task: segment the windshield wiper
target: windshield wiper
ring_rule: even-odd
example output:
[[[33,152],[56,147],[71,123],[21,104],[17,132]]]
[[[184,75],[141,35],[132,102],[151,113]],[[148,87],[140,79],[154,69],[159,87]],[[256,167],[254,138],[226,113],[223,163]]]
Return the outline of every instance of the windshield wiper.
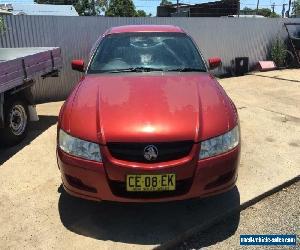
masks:
[[[162,69],[149,67],[132,67],[130,68],[122,69],[108,70],[104,72],[112,73],[129,72],[144,72],[159,71],[163,71]]]
[[[106,70],[102,72],[105,73],[113,73],[130,72],[144,72],[161,71],[165,71],[169,72],[173,71],[182,72],[206,72],[206,70],[204,69],[194,68],[188,67],[169,69],[164,69],[149,67],[132,67],[130,68],[120,69]]]
[[[204,69],[195,68],[187,67],[182,67],[184,68],[179,68],[169,69],[166,71],[171,71],[186,72],[206,72],[206,70]]]

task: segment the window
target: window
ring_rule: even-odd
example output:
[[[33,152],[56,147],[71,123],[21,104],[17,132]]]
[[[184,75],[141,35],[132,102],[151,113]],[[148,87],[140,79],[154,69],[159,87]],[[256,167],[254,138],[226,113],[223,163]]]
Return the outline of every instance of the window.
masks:
[[[91,62],[88,73],[120,72],[133,71],[137,69],[151,71],[206,71],[206,67],[196,47],[190,38],[186,34],[178,33],[126,33],[109,35],[102,40],[99,45]]]

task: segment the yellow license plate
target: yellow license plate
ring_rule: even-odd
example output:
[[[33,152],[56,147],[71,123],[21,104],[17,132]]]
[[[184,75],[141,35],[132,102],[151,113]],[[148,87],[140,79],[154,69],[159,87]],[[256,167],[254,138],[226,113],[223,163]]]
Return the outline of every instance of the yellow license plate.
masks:
[[[150,192],[169,191],[174,191],[176,188],[176,175],[174,174],[158,174],[156,175],[127,175],[126,182],[126,190],[132,192]]]

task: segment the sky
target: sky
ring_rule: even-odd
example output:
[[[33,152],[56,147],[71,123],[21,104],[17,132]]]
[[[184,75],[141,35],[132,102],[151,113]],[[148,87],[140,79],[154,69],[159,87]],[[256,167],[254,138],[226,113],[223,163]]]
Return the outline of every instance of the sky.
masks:
[[[147,14],[150,13],[154,16],[156,15],[156,8],[162,0],[133,0],[137,10],[140,9],[146,11]],[[260,1],[260,5],[258,5],[262,8],[271,8],[271,4],[275,2],[275,11],[279,14],[281,14],[282,6],[284,3],[288,4],[288,0],[258,0]],[[257,0],[240,0],[241,4],[241,10],[245,7],[253,8],[254,9],[256,8]],[[0,0],[0,3],[18,3],[27,4],[33,3],[33,0]],[[181,0],[178,2],[183,3],[192,4],[199,3],[212,2],[213,0]],[[175,4],[177,0],[171,0],[171,2]]]

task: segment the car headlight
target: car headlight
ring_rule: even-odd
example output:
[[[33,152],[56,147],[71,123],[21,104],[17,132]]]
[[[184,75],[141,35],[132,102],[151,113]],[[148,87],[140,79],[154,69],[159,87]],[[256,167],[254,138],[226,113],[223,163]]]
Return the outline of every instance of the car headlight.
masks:
[[[199,156],[200,159],[202,159],[224,153],[232,149],[238,145],[239,143],[239,129],[238,125],[230,131],[224,134],[205,141],[201,142],[201,148]]]
[[[69,154],[82,158],[95,161],[102,162],[102,159],[99,146],[98,144],[86,141],[73,137],[62,130],[60,128],[59,133],[59,145],[60,149]]]

